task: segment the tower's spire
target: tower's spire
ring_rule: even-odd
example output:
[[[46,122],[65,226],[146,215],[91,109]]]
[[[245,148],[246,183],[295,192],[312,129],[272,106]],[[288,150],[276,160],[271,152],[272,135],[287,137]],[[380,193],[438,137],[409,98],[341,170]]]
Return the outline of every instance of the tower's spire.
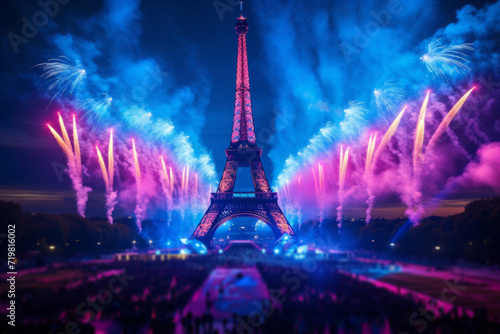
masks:
[[[240,143],[246,143],[252,146],[255,146],[256,139],[254,129],[250,95],[249,75],[247,55],[246,36],[248,29],[247,19],[243,15],[242,9],[243,7],[243,1],[240,1],[240,15],[237,19],[235,30],[238,36],[238,45],[237,66],[236,85],[235,108],[234,113],[233,126],[231,140],[231,146],[236,146]]]

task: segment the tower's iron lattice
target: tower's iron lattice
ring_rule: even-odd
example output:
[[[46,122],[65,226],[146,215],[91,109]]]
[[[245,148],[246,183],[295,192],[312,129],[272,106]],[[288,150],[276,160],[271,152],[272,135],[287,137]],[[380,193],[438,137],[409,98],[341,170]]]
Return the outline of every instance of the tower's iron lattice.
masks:
[[[260,157],[263,151],[257,147],[251,105],[246,40],[246,35],[248,31],[247,19],[242,14],[237,18],[236,31],[238,38],[238,47],[235,103],[233,123],[230,146],[225,150],[227,159],[220,183],[216,193],[211,193],[211,204],[191,237],[200,240],[210,248],[213,236],[217,228],[225,222],[237,217],[253,217],[266,223],[272,230],[277,238],[286,233],[294,236],[294,232],[279,206],[277,193],[272,192],[265,174]],[[255,192],[234,192],[234,185],[239,167],[250,167]]]

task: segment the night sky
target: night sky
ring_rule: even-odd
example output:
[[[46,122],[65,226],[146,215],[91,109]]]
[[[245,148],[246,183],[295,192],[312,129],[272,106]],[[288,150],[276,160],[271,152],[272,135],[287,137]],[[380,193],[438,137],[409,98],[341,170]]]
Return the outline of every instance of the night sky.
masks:
[[[475,198],[500,195],[499,166],[489,158],[498,156],[500,135],[498,98],[500,89],[499,62],[500,2],[466,1],[400,1],[401,8],[364,47],[347,59],[341,48],[342,43],[352,44],[357,30],[374,20],[372,13],[387,9],[391,1],[336,2],[326,1],[253,1],[246,2],[244,11],[250,25],[247,40],[253,115],[264,166],[271,184],[280,185],[278,175],[292,179],[301,173],[297,168],[287,169],[286,159],[292,156],[301,164],[335,159],[341,143],[367,146],[369,130],[384,132],[405,103],[412,109],[396,135],[413,138],[412,128],[426,89],[431,89],[435,103],[430,109],[443,115],[480,78],[493,83],[487,87],[480,83],[477,107],[460,113],[442,146],[450,155],[443,167],[435,167],[434,188],[423,196],[442,200],[425,214],[448,214],[460,211],[465,203]],[[172,163],[190,164],[191,158],[178,153],[185,149],[176,142],[178,134],[188,135],[195,158],[205,154],[212,160],[203,167],[193,162],[193,169],[200,170],[200,183],[216,186],[225,162],[224,150],[229,145],[233,111],[237,42],[234,26],[239,9],[235,1],[83,1],[71,0],[59,5],[58,12],[25,44],[19,44],[17,54],[7,36],[11,32],[22,36],[23,16],[31,20],[41,9],[36,0],[3,2],[1,11],[2,43],[0,85],[1,113],[0,154],[2,158],[0,199],[17,201],[26,210],[51,213],[76,212],[71,180],[61,169],[65,164],[64,157],[45,124],[57,125],[57,112],[77,114],[82,126],[82,142],[92,149],[95,143],[105,146],[110,126],[127,138],[133,136],[143,143],[143,154],[160,146],[172,153]],[[71,94],[65,93],[51,101],[53,94],[40,77],[41,69],[33,66],[61,56],[79,61],[87,71],[86,86]],[[473,42],[475,51],[467,55],[468,73],[448,72],[445,79],[428,74],[419,58],[427,51],[425,46],[440,38],[446,46]],[[154,120],[165,119],[175,126],[175,135],[158,138],[147,137],[149,130],[142,125],[134,128],[126,111],[130,106],[129,97],[141,79],[152,68],[161,68],[162,82],[132,106],[152,113]],[[89,170],[83,181],[92,188],[87,205],[87,216],[105,216],[103,186],[94,156],[87,164]],[[373,102],[373,90],[388,81],[399,83],[406,95],[394,109],[381,112]],[[395,185],[389,191],[379,191],[373,216],[402,217],[406,208]],[[336,133],[321,153],[314,152],[305,161],[296,156],[326,124],[332,124]],[[98,119],[86,116],[82,101],[90,97],[111,96],[113,101],[109,110]],[[348,125],[354,127],[347,135],[340,125],[345,119],[344,109],[353,100],[365,102],[365,119]],[[365,210],[363,196],[352,195],[343,212],[349,216],[363,216]],[[133,208],[119,204],[114,215],[132,214]],[[442,193],[436,188],[451,184],[450,179],[456,180],[451,190]],[[365,189],[352,181],[352,193]],[[353,158],[353,171],[362,160],[360,148],[359,159]],[[402,148],[392,144],[389,152],[397,157],[396,151]],[[475,118],[476,128],[469,128],[470,118]],[[327,211],[332,212],[337,204],[330,204]],[[332,161],[331,174],[338,174]],[[429,126],[437,125],[433,115]],[[123,171],[120,180],[128,178]],[[439,166],[439,158],[432,163]],[[391,166],[389,159],[383,165]]]

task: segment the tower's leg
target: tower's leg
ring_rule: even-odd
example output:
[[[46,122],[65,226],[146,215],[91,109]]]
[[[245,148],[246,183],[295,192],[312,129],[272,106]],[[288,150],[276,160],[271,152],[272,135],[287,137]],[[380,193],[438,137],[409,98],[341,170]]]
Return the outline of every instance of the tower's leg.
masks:
[[[212,231],[217,223],[218,222],[218,218],[220,214],[221,208],[220,204],[216,204],[212,203],[207,210],[198,226],[192,236],[192,237],[201,241],[208,247],[210,247],[211,241],[210,239],[213,233]]]
[[[219,184],[218,191],[216,192],[232,192],[233,190],[237,172],[238,164],[238,162],[234,161],[232,161],[228,159],[225,166],[220,183]]]
[[[281,235],[285,233],[287,233],[292,236],[296,234],[295,233],[293,229],[287,220],[280,208],[277,204],[273,204],[271,205],[267,205],[266,207],[268,214],[271,225],[272,224],[279,230],[280,234]]]
[[[271,189],[267,180],[260,158],[258,158],[253,161],[250,164],[252,175],[254,186],[256,192],[271,192]]]

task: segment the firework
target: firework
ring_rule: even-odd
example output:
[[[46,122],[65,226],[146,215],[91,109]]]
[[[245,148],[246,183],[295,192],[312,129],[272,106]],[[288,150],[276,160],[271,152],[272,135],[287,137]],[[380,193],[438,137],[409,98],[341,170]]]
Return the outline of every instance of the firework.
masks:
[[[348,162],[349,152],[349,147],[348,147],[345,152],[342,161],[342,167],[340,177],[341,177],[340,179],[342,183],[342,187],[343,187],[345,180],[346,171]]]
[[[339,123],[344,139],[352,139],[361,130],[365,127],[367,123],[366,118],[366,113],[367,111],[363,102],[351,101],[348,106],[344,111],[345,116],[343,121]]]
[[[337,208],[337,220],[339,231],[342,226],[342,214],[344,195],[344,187],[346,171],[348,161],[349,153],[349,148],[346,149],[345,154],[343,151],[343,147],[341,146],[340,154],[339,169],[339,182],[338,197],[339,205]]]
[[[47,125],[52,134],[63,151],[63,152],[68,160],[71,158],[71,151],[68,147],[63,139],[48,123]]]
[[[339,171],[339,186],[342,179],[342,170],[344,155],[343,151],[343,147],[342,144],[340,150]]]
[[[427,53],[420,58],[423,62],[430,73],[434,76],[446,79],[447,75],[452,73],[465,74],[471,71],[467,64],[469,63],[468,58],[468,52],[474,52],[473,44],[469,43],[466,43],[458,45],[443,46],[440,39],[439,39],[434,42],[430,43],[427,48]]]
[[[406,105],[398,115],[384,135],[381,141],[376,150],[375,149],[376,138],[376,134],[370,137],[367,153],[365,168],[365,179],[367,183],[367,188],[368,198],[366,202],[368,205],[366,212],[366,223],[368,224],[371,219],[371,212],[374,204],[375,198],[371,188],[372,184],[372,178],[373,170],[380,156],[388,142],[390,141],[396,130],[404,113]]]
[[[419,169],[419,165],[421,160],[423,143],[424,138],[425,122],[425,115],[429,97],[430,91],[428,91],[425,98],[420,111],[417,123],[414,145],[413,157],[413,161],[414,171]]]
[[[405,106],[395,119],[388,129],[384,135],[373,156],[373,158],[371,164],[371,169],[373,170],[378,160],[386,145],[389,143],[398,127],[402,117],[407,107]]]
[[[73,115],[73,138],[74,148],[75,162],[78,173],[81,174],[82,172],[81,154],[77,128],[75,115]]]
[[[418,224],[419,217],[421,216],[423,209],[421,202],[421,195],[420,191],[421,183],[420,177],[422,152],[425,126],[425,117],[430,91],[428,91],[421,108],[417,122],[417,126],[415,134],[413,157],[413,185],[410,196],[407,196],[412,199],[408,201],[409,205],[407,211],[410,216],[410,220],[416,224]]]
[[[61,129],[62,137],[48,124],[47,125],[49,129],[63,151],[67,159],[68,173],[72,181],[72,185],[76,193],[77,207],[78,213],[85,218],[85,209],[88,198],[88,192],[92,190],[91,188],[83,186],[82,179],[81,159],[76,121],[73,117],[73,144],[75,148],[73,152],[73,148],[62,117],[59,113],[59,121]]]
[[[163,176],[166,182],[166,184],[170,184],[166,166],[164,161],[163,156],[160,156],[161,163],[162,167]]]
[[[185,188],[186,172],[186,167],[183,167],[182,174],[182,179],[180,193],[181,191],[181,195],[184,195]]]
[[[172,196],[174,189],[174,176],[173,172],[172,167],[169,167],[170,181],[170,190]]]
[[[365,179],[367,186],[368,199],[367,200],[368,207],[366,211],[366,223],[368,224],[371,219],[371,211],[373,207],[374,201],[374,197],[371,189],[372,177],[372,170],[373,158],[376,141],[376,133],[371,135],[370,134],[369,143],[367,149],[366,159],[365,166]]]
[[[113,225],[112,213],[117,202],[117,193],[113,191],[114,164],[113,151],[113,131],[111,131],[109,140],[108,149],[108,165],[107,170],[103,157],[97,145],[96,149],[101,170],[106,187],[106,194],[105,192],[106,200],[106,205],[108,221]]]
[[[173,185],[173,178],[171,166],[169,169],[170,169],[170,177],[166,166],[166,165],[162,156],[160,156],[161,162],[163,179],[165,180],[166,189],[167,197],[171,198],[172,197]]]
[[[319,162],[318,165],[318,176],[319,196],[318,200],[319,202],[319,221],[321,225],[323,223],[325,204],[325,183],[323,167]]]
[[[142,230],[142,221],[145,211],[145,207],[147,203],[146,199],[143,197],[142,180],[141,172],[137,153],[134,139],[132,139],[133,158],[134,162],[134,169],[136,182],[137,186],[136,199],[136,207],[134,211],[136,218],[136,222],[139,232],[143,231]]]
[[[97,145],[96,148],[99,163],[103,177],[106,187],[106,192],[109,192],[110,188],[110,186],[108,174],[103,158],[99,149]]]
[[[318,164],[318,168],[319,182],[319,187],[321,194],[323,194],[325,189],[325,182],[323,168],[321,164]]]
[[[372,160],[375,147],[376,139],[376,133],[371,135],[370,134],[369,143],[367,149],[366,159],[365,166],[365,175],[367,178],[371,170]]]
[[[134,164],[135,176],[138,187],[140,186],[142,177],[138,159],[138,157],[135,144],[135,140],[133,139],[132,138],[133,154]]]
[[[143,130],[150,129],[150,127],[153,123],[152,118],[152,113],[140,108],[132,108],[123,113],[124,119],[130,129],[137,130]]]
[[[286,185],[286,189],[288,196],[288,198],[291,203],[292,200],[292,196],[293,198],[292,193],[294,193],[290,191],[290,182],[287,181]]]
[[[174,128],[173,124],[168,120],[164,120],[160,119],[154,123],[151,134],[156,140],[167,137],[173,132]]]
[[[163,176],[162,180],[163,178],[162,186],[167,199],[167,204],[169,209],[169,213],[172,208],[173,201],[172,200],[172,179],[171,175],[169,178],[169,176],[166,165],[164,161],[163,156],[160,156],[161,164],[161,175]]]
[[[195,185],[194,189],[195,193],[194,194],[195,198],[197,197],[198,185],[198,173],[195,173]]]
[[[400,88],[398,84],[392,81],[387,81],[380,88],[376,88],[373,93],[376,106],[379,111],[386,111],[391,113],[396,110],[398,104],[404,100],[406,93],[404,89]]]
[[[82,105],[83,109],[87,110],[85,116],[91,121],[99,120],[103,116],[106,114],[110,107],[113,99],[104,93],[99,99],[93,99],[93,98],[85,100]]]
[[[189,187],[189,172],[190,168],[188,165],[186,168],[186,174],[185,187],[185,191],[186,195],[187,195]]]
[[[431,138],[428,145],[427,144],[426,152],[431,151],[436,144],[438,140],[444,133],[453,119],[459,111],[469,96],[476,87],[471,88],[453,107],[448,113],[439,125],[437,129]]]
[[[59,122],[61,130],[62,136],[67,147],[71,155],[73,155],[73,150],[71,142],[65,126],[64,122],[60,113],[58,113]]]
[[[312,173],[314,181],[315,189],[316,196],[319,197],[319,188],[317,179],[316,174],[314,170],[314,168],[311,168]]]
[[[33,66],[36,67],[41,67],[42,71],[41,79],[49,82],[48,91],[54,92],[51,102],[58,96],[63,94],[68,91],[70,95],[82,83],[86,76],[86,71],[77,61],[73,61],[66,57],[62,56],[57,59],[51,59],[46,62]]]
[[[114,169],[114,157],[113,150],[114,152],[113,145],[113,131],[111,128],[108,149],[108,161],[109,179],[110,189],[113,189]]]

